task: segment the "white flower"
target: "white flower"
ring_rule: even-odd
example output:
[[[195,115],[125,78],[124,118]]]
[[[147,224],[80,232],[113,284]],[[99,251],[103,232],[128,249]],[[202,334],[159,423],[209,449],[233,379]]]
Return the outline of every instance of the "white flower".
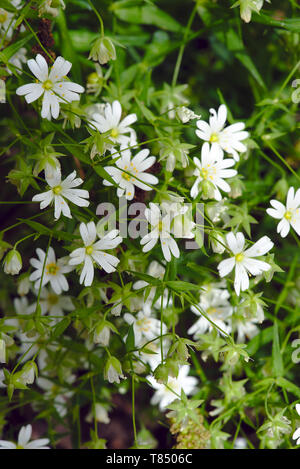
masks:
[[[250,340],[259,333],[259,329],[256,324],[259,322],[257,318],[252,318],[234,317],[233,322],[233,328],[237,333],[237,342],[240,343],[245,343],[246,339]]]
[[[115,256],[104,252],[104,250],[113,249],[121,243],[122,239],[119,235],[119,230],[112,230],[101,239],[96,242],[97,234],[96,227],[94,222],[90,222],[86,224],[81,222],[79,229],[85,247],[76,249],[70,254],[71,259],[68,264],[73,265],[84,264],[80,277],[80,284],[84,283],[85,286],[89,286],[92,284],[94,276],[94,269],[93,262],[104,269],[108,274],[114,272],[119,261]]]
[[[297,445],[300,445],[300,426],[294,433],[292,437],[294,440],[298,440],[296,442]],[[299,416],[300,416],[300,404],[298,404],[300,403],[296,404],[296,410]]]
[[[173,238],[171,234],[171,222],[172,218],[177,214],[175,213],[166,213],[163,217],[158,206],[154,203],[150,203],[150,208],[145,209],[145,216],[152,228],[152,231],[144,236],[141,240],[141,245],[143,245],[143,252],[147,252],[151,250],[157,243],[158,239],[160,239],[162,251],[165,258],[168,263],[171,259],[171,254],[177,258],[180,256],[180,253],[176,242]]]
[[[114,143],[121,144],[128,145],[131,139],[132,134],[135,135],[135,131],[129,126],[138,120],[136,114],[131,114],[127,116],[122,120],[121,119],[122,110],[121,105],[119,101],[115,100],[112,104],[106,103],[103,113],[97,113],[93,114],[91,124],[95,127],[102,133],[110,131],[109,139]],[[129,136],[124,134],[130,134]]]
[[[135,186],[143,190],[148,191],[152,190],[150,184],[154,185],[159,182],[156,176],[145,172],[148,169],[155,163],[156,159],[154,156],[149,156],[150,151],[147,149],[143,149],[132,158],[130,150],[123,150],[121,153],[121,157],[115,161],[116,166],[110,166],[104,168],[106,171],[119,186],[117,190],[117,196],[121,197],[125,194],[126,200],[132,200],[135,193]],[[111,186],[111,182],[104,180],[104,185]]]
[[[198,115],[188,108],[184,106],[180,106],[176,111],[177,115],[182,122],[185,123],[189,122],[189,121],[198,118],[196,119],[200,119],[201,115]]]
[[[179,211],[179,214],[175,215],[172,222],[172,228],[171,232],[175,237],[180,238],[191,239],[195,237],[195,233],[192,231],[195,229],[196,225],[193,220],[193,216],[191,207],[185,205],[177,209],[177,214]]]
[[[24,62],[25,64],[27,60],[26,56],[26,52],[27,52],[25,48],[21,48],[8,60],[9,64],[11,64],[15,67],[17,67],[15,69],[13,68],[18,74],[20,74],[22,70],[22,65]],[[7,69],[9,74],[12,74],[12,72],[9,67]]]
[[[26,273],[26,276],[19,279],[18,284],[17,293],[21,296],[27,295],[29,291],[30,287],[30,284],[29,277]]]
[[[5,341],[1,338],[0,339],[0,363],[6,363],[6,345]]]
[[[223,284],[218,284],[217,286],[207,285],[202,287],[203,291],[200,295],[200,300],[198,306],[199,310],[195,306],[191,306],[191,310],[200,317],[193,326],[188,329],[188,334],[194,334],[195,341],[199,335],[203,334],[207,331],[213,331],[213,326],[210,321],[203,316],[200,311],[203,311],[205,315],[209,317],[213,323],[225,332],[230,333],[231,328],[228,323],[228,318],[233,314],[233,308],[229,301],[230,293],[225,289],[221,288]]]
[[[219,108],[217,113],[214,109],[210,109],[211,115],[209,119],[209,124],[202,120],[197,121],[198,130],[196,130],[196,135],[201,139],[211,143],[215,143],[218,149],[218,151],[223,157],[223,151],[232,154],[233,158],[237,161],[239,160],[239,153],[245,152],[247,148],[241,141],[247,138],[250,134],[246,131],[243,131],[245,124],[241,122],[233,124],[224,128],[227,117],[227,108],[223,103]]]
[[[105,37],[101,36],[97,39],[96,39],[93,45],[90,53],[89,58],[90,60],[91,58],[95,61],[99,61],[100,65],[106,64],[109,60],[115,60],[116,58],[116,52],[115,47],[113,43],[109,37]]]
[[[49,449],[48,445],[50,440],[46,438],[30,441],[32,433],[32,425],[26,425],[21,428],[19,432],[18,438],[18,442],[16,443],[4,440],[0,440],[0,449]]]
[[[79,101],[80,98],[78,93],[84,92],[84,88],[80,85],[66,80],[66,76],[69,72],[72,66],[72,64],[61,56],[57,57],[49,72],[47,63],[43,56],[38,54],[35,59],[31,59],[27,61],[28,66],[37,79],[36,83],[27,84],[20,87],[16,90],[17,95],[25,95],[25,99],[28,104],[35,101],[43,95],[43,99],[41,117],[50,120],[52,115],[54,119],[58,118],[60,109],[60,103],[67,102]]]
[[[69,273],[73,268],[66,264],[66,259],[64,258],[59,259],[56,261],[55,253],[52,247],[49,247],[47,258],[45,263],[44,276],[43,274],[42,286],[45,286],[49,281],[54,292],[59,295],[62,291],[66,291],[70,288],[64,274]],[[42,275],[44,262],[46,254],[42,249],[38,248],[36,251],[38,258],[31,258],[30,261],[31,265],[36,269],[30,276],[30,280],[35,282],[35,288],[39,290]]]
[[[161,334],[161,330],[162,328],[162,335],[167,334],[167,326],[163,323],[161,327],[161,321],[152,316],[151,315],[151,309],[147,304],[146,308],[139,312],[136,317],[129,313],[125,313],[124,319],[129,325],[133,324],[133,328],[135,340],[135,346],[139,347],[148,341],[150,341],[160,336]]]
[[[247,449],[247,440],[243,437],[237,437],[234,443],[234,449],[238,449],[239,450],[243,449]]]
[[[15,374],[15,381],[16,383],[20,383],[26,386],[28,384],[33,384],[37,372],[37,368],[34,362],[27,362],[21,371],[21,372]],[[16,378],[17,374],[19,378]]]
[[[157,366],[161,364],[162,361],[161,356],[161,342],[159,338],[155,341],[151,340],[153,341],[147,343],[146,347],[147,351],[151,351],[153,353],[146,353],[142,346],[138,352],[138,356],[140,360],[144,363],[148,364],[151,370],[156,370]],[[165,359],[167,355],[168,351],[170,347],[170,340],[164,336],[163,341],[163,358]],[[144,346],[147,341],[145,342]]]
[[[111,329],[110,328],[105,321],[102,321],[102,322],[98,324],[94,330],[93,338],[93,342],[96,344],[100,344],[105,347],[109,346],[110,337],[110,333]]]
[[[283,238],[287,236],[290,230],[291,225],[300,237],[300,188],[295,192],[294,187],[290,187],[287,195],[286,206],[280,202],[276,200],[271,200],[270,203],[273,208],[269,208],[265,211],[273,218],[281,220],[277,226],[277,231],[281,236]]]
[[[158,263],[158,262],[154,260],[152,261],[151,261],[147,269],[147,275],[149,275],[153,277],[158,278],[161,280],[163,279],[165,272],[165,267]],[[143,280],[139,280],[133,284],[133,289],[136,290],[142,288],[143,288],[149,285],[149,283]]]
[[[31,314],[30,308],[28,304],[28,300],[26,296],[25,298],[24,296],[20,298],[14,298],[13,302],[16,313],[22,315],[27,314]]]
[[[4,271],[6,274],[17,275],[20,271],[22,267],[22,259],[20,253],[15,249],[11,249],[13,250],[9,251],[5,258],[4,263]]]
[[[267,271],[271,268],[270,264],[253,258],[265,255],[274,245],[268,236],[264,236],[252,246],[246,250],[244,249],[245,241],[244,235],[239,231],[235,236],[233,232],[226,234],[226,241],[228,247],[234,255],[234,256],[228,259],[221,261],[218,267],[219,273],[221,277],[226,277],[235,267],[235,274],[234,287],[237,295],[249,288],[249,281],[248,272],[254,276],[260,275],[262,272]]]
[[[106,424],[110,423],[110,420],[107,409],[102,405],[100,403],[96,403],[94,407],[91,411],[86,417],[86,421],[90,423],[94,421],[94,418],[97,422]]]
[[[242,19],[247,23],[251,22],[252,12],[254,12],[259,13],[263,5],[264,1],[265,0],[240,0],[240,14]],[[267,1],[270,3],[270,1],[268,0]]]
[[[188,376],[189,370],[190,369],[189,365],[184,365],[179,368],[178,378],[170,377],[168,379],[167,385],[161,384],[156,381],[154,377],[150,376],[146,378],[150,383],[151,385],[156,391],[150,401],[153,405],[159,404],[160,410],[164,410],[170,403],[176,399],[180,399],[181,391],[182,389],[187,396],[193,392],[198,382],[196,378]]]
[[[63,0],[44,0],[40,6],[39,9],[39,16],[43,15],[44,13],[49,14],[55,17],[57,16],[59,12],[59,8],[58,7],[65,9],[65,4]]]
[[[222,159],[219,152],[218,147],[214,144],[210,147],[208,143],[204,143],[201,150],[201,161],[196,157],[193,158],[196,168],[193,174],[198,177],[191,189],[191,197],[196,198],[199,192],[199,185],[202,181],[202,191],[206,197],[214,198],[219,202],[222,198],[219,188],[225,192],[230,192],[230,187],[228,183],[223,180],[237,175],[237,171],[233,169],[227,169],[234,165],[235,163],[233,159]],[[205,188],[208,183],[208,189]],[[209,186],[213,189],[210,191]],[[208,192],[206,195],[206,189]]]
[[[82,184],[83,180],[80,178],[76,178],[76,171],[73,171],[66,179],[62,181],[60,170],[56,169],[51,173],[51,177],[45,170],[45,177],[47,182],[50,187],[50,190],[34,196],[31,200],[40,202],[40,209],[46,208],[50,203],[54,202],[54,217],[56,220],[60,218],[61,213],[68,218],[72,218],[69,206],[66,199],[80,207],[87,207],[90,201],[84,200],[89,198],[89,194],[88,191],[80,189],[73,189]]]
[[[48,313],[50,317],[53,316],[54,322],[64,315],[64,311],[71,311],[75,309],[71,297],[66,295],[56,294],[52,289],[48,290],[45,286],[41,291],[40,296],[40,300],[39,302],[41,309],[43,315]],[[28,313],[33,313],[36,309],[36,302],[28,308]]]
[[[110,356],[107,360],[105,364],[104,371],[104,379],[108,380],[111,383],[115,383],[120,384],[120,379],[126,379],[123,373],[122,369],[121,364],[117,358],[113,356]]]
[[[14,14],[13,12],[9,12],[3,8],[0,8],[0,36],[6,35],[6,39],[11,39],[14,29],[14,28],[17,18],[14,19]],[[21,0],[10,0],[11,5],[16,8],[19,9],[21,6]],[[21,28],[21,32],[24,30],[22,26]]]
[[[59,385],[49,379],[42,377],[38,377],[36,381],[37,385],[45,392],[44,397],[48,402],[52,400],[53,401],[53,405],[60,417],[64,417],[67,413],[67,403],[69,399],[73,396],[74,392],[68,389],[67,385],[71,385],[75,380],[75,376],[71,374],[65,378],[66,385]]]

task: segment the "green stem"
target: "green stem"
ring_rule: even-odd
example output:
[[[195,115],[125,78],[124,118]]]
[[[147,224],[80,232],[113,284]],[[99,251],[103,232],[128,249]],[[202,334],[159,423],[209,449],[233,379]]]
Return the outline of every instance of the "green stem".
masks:
[[[135,388],[134,373],[132,373],[132,420],[134,436],[135,448],[138,448],[138,444],[136,427],[135,410]]]
[[[184,51],[186,43],[185,42],[191,27],[195,15],[197,11],[198,6],[196,4],[193,9],[188,21],[185,31],[183,39],[183,43],[180,47],[178,54],[177,59],[174,70],[172,82],[172,87],[175,87],[177,80],[181,64]]]
[[[92,9],[96,15],[99,21],[101,30],[101,36],[104,37],[104,26],[103,21],[101,16],[93,4],[90,0],[88,0],[88,2]]]

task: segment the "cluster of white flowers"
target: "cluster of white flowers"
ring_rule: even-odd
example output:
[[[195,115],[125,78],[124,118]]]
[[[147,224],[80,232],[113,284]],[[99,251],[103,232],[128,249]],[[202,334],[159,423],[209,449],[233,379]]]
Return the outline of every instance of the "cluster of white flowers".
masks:
[[[53,324],[64,315],[64,311],[73,311],[75,307],[70,296],[61,295],[69,290],[68,274],[76,268],[80,272],[79,283],[89,287],[93,285],[96,266],[109,274],[115,272],[120,260],[106,251],[116,249],[123,240],[116,228],[103,236],[99,235],[94,221],[80,223],[77,237],[69,255],[58,259],[51,245],[46,252],[37,247],[37,258],[31,258],[30,263],[34,270],[28,276],[38,300],[29,306],[26,296],[13,302],[18,315],[33,314],[40,305],[41,315],[48,315]],[[249,136],[242,121],[226,126],[227,108],[223,103],[217,110],[211,109],[208,123],[188,108],[179,86],[172,99],[167,96],[170,91],[166,86],[166,97],[162,110],[185,124],[196,119],[196,136],[203,141],[200,156],[193,158],[194,167],[189,175],[195,177],[189,190],[192,199],[214,200],[213,206],[207,205],[207,212],[213,224],[227,214],[222,192],[230,195],[232,180],[238,173],[233,167],[247,149],[245,141]],[[108,137],[104,151],[110,152],[110,163],[104,167],[103,186],[116,187],[117,197],[133,200],[139,190],[150,192],[160,183],[159,178],[152,173],[157,159],[146,147],[140,150],[136,132],[132,126],[138,120],[135,113],[124,116],[121,104],[117,99],[110,103],[97,103],[85,111],[90,131]],[[238,316],[237,309],[247,302],[242,296],[239,306],[232,306],[230,292],[224,280],[219,283],[203,285],[198,304],[190,309],[200,318],[186,331],[197,341],[201,335],[216,329],[222,335],[236,332],[238,343],[258,333],[257,325],[263,318],[263,310],[258,304],[255,316]],[[79,101],[84,87],[67,79],[72,64],[59,55],[49,68],[46,58],[39,54],[26,62],[35,78],[34,82],[17,87],[16,94],[25,97],[27,104],[41,99],[41,117],[49,120],[67,116],[62,105]],[[139,352],[135,355],[142,364],[149,364],[151,372],[165,360],[170,344],[165,336],[168,331],[167,325],[155,317],[156,311],[173,303],[165,291],[157,299],[156,288],[142,280],[133,284],[133,290],[148,289],[147,299],[137,297],[134,311],[124,313],[124,321],[133,329],[134,345]],[[190,239],[195,237],[195,222],[183,220],[188,214],[182,198],[174,194],[175,203],[171,203],[172,197],[165,199],[159,195],[153,199],[162,203],[150,202],[143,215],[151,230],[141,238],[142,253],[147,253],[159,244],[165,261],[181,257],[176,237]],[[220,262],[218,268],[220,277],[224,278],[234,270],[234,289],[237,296],[249,289],[251,276],[258,277],[272,267],[264,258],[275,244],[265,235],[248,248],[243,232],[230,232],[224,235],[217,231],[211,243],[214,252],[221,254],[226,250],[231,256]],[[90,195],[86,189],[78,189],[84,182],[74,171],[64,179],[59,161],[54,157],[54,165],[47,164],[43,169],[48,190],[35,195],[32,200],[40,203],[40,210],[54,204],[54,221],[63,217],[72,218],[69,202],[77,207],[88,207]],[[193,393],[198,383],[197,379],[189,375],[189,365],[180,366],[177,378],[170,376],[166,384],[160,384],[152,375],[146,378],[155,391],[150,403],[157,404],[163,410],[184,391],[188,395]],[[300,237],[300,190],[288,189],[286,205],[276,200],[269,201],[272,207],[267,209],[268,215],[279,220],[277,231],[283,237],[287,236],[291,226]],[[54,406],[62,418],[66,413],[66,399],[72,396],[72,392],[62,389],[58,394],[55,382],[42,377],[37,379],[37,385],[54,400]],[[193,146],[176,141],[167,156],[167,172],[174,173],[178,159],[181,163],[180,169],[189,167],[188,151]],[[18,444],[0,441],[1,448],[42,448],[49,442],[45,439],[30,442],[32,428],[28,425],[20,430]],[[103,63],[116,58],[114,46],[101,37],[90,57]],[[93,343],[108,347],[111,332],[116,332],[111,324],[103,320],[93,328]],[[110,355],[103,374],[110,383],[119,383],[124,377],[120,362]],[[5,259],[4,269],[6,273],[17,274],[23,266],[20,255],[14,248]],[[251,21],[251,11],[259,12],[264,1],[244,1],[240,1],[242,18],[247,22]],[[14,28],[13,15],[0,8],[0,28],[10,37]],[[22,48],[11,57],[12,71],[20,72],[26,59],[26,50]],[[40,14],[46,12],[56,16],[59,6],[65,8],[64,1],[54,2],[47,0],[40,5]],[[27,360],[37,353],[38,348],[27,342],[27,334],[18,333]],[[164,266],[153,260],[148,269],[148,275],[162,279],[165,273]],[[22,375],[23,383],[30,384],[35,380],[35,369],[30,365]],[[117,316],[122,313],[123,298],[112,302],[111,314]],[[1,362],[5,361],[5,341],[1,339]],[[14,320],[6,323],[17,330],[19,322]],[[98,151],[94,145],[91,152],[91,160]],[[13,6],[18,7],[21,0],[13,0]],[[70,375],[66,381],[71,384],[75,376]],[[88,85],[88,92],[93,92],[96,87]],[[81,116],[76,123],[76,127],[81,126]],[[292,438],[299,438],[299,428]],[[98,67],[98,78],[104,76]],[[108,297],[104,294],[105,302],[109,303]],[[40,336],[37,331],[32,340]],[[108,419],[107,414],[100,418]]]

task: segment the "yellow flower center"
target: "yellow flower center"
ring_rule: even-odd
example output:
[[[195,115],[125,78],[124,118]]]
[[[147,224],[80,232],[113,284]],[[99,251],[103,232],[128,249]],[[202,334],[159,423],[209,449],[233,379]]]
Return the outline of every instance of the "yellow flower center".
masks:
[[[18,444],[16,445],[16,449],[24,449],[24,447]]]
[[[52,90],[53,84],[51,80],[47,80],[42,84],[44,85],[42,85],[45,90],[50,90],[51,88]]]
[[[208,170],[203,168],[200,170],[200,174],[202,178],[206,180],[208,177]]]
[[[5,23],[6,19],[7,21],[8,13],[6,11],[2,10],[2,12],[0,14],[0,23],[3,23],[1,24]]]
[[[54,263],[50,263],[46,265],[46,273],[49,275],[56,275],[59,270],[59,266],[56,266],[58,265]]]
[[[214,143],[219,141],[219,137],[218,134],[214,133],[212,133],[210,137],[210,143]]]
[[[57,195],[60,194],[61,190],[62,192],[62,188],[59,184],[58,186],[55,186],[52,190],[54,193],[55,194]]]
[[[86,252],[89,256],[90,255],[93,253],[93,246],[89,246],[87,247],[86,248]]]
[[[151,324],[151,321],[148,319],[142,318],[144,319],[141,319],[137,320],[137,324],[141,329],[144,332],[148,332],[150,328]]]
[[[236,262],[241,262],[244,258],[244,254],[242,253],[238,253],[240,254],[235,255]]]
[[[292,212],[290,211],[286,211],[284,215],[284,218],[288,219],[286,220],[291,220],[292,216]]]
[[[115,138],[118,137],[119,133],[119,132],[117,128],[113,128],[111,131],[111,137]]]
[[[132,180],[131,179],[131,175],[130,175],[127,173],[123,172],[122,174],[122,178],[128,181]]]
[[[217,309],[213,307],[211,307],[207,309],[206,313],[209,315],[215,315],[213,314],[217,313]]]
[[[48,297],[48,302],[52,305],[54,305],[58,303],[58,299],[59,299],[57,295],[53,294],[50,294]]]
[[[163,228],[163,222],[160,220],[158,224],[158,228],[159,232],[162,232]]]

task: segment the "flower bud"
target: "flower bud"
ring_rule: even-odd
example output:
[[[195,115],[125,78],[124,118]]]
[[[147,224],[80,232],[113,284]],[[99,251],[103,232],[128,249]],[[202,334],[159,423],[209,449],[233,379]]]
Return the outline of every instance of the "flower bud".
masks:
[[[4,340],[2,339],[0,339],[0,363],[5,363],[6,361],[6,345]]]
[[[29,384],[33,384],[35,377],[37,374],[37,368],[36,364],[32,361],[29,361],[31,362],[27,362],[23,367],[22,370],[14,375],[13,381],[16,388],[21,388],[21,389],[25,387]]]
[[[212,250],[215,253],[222,254],[225,250],[226,242],[224,236],[219,232],[214,231],[209,234],[209,237]]]
[[[20,254],[17,250],[13,249],[12,250],[8,252],[5,258],[4,263],[4,272],[7,274],[15,275],[19,273],[22,267],[22,259]]]
[[[101,321],[96,327],[94,331],[93,338],[94,343],[96,344],[100,344],[105,347],[108,346],[110,338],[110,328],[107,326],[106,321]]]
[[[188,108],[184,106],[182,106],[178,108],[176,112],[178,117],[182,122],[182,123],[186,123],[190,121],[190,120],[197,119],[195,118],[200,119],[201,117],[201,115],[196,115],[193,111]]]
[[[125,376],[123,374],[121,364],[119,360],[115,357],[114,356],[110,356],[107,361],[105,365],[104,372],[104,379],[108,380],[111,384],[112,383],[116,382],[118,385],[120,382],[120,378],[125,380]]]
[[[29,291],[30,287],[30,285],[29,276],[27,275],[20,280],[19,280],[18,284],[17,293],[21,296],[27,295]]]
[[[116,53],[114,45],[112,41],[107,37],[102,37],[102,36],[96,40],[92,48],[89,57],[90,60],[91,58],[95,61],[98,61],[101,65],[105,64],[110,60],[115,60],[116,58]]]

